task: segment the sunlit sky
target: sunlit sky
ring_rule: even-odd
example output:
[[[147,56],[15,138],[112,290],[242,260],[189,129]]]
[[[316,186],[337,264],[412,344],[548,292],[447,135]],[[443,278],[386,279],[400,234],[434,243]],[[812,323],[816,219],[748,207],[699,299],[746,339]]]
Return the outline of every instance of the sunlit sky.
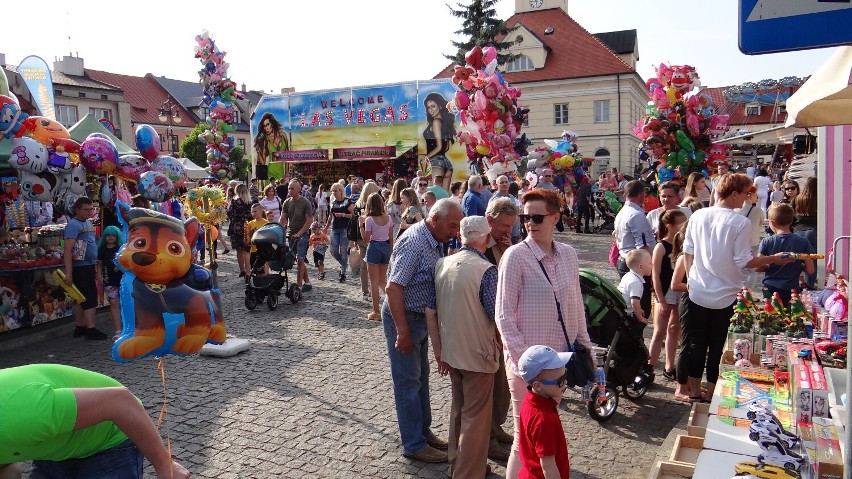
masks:
[[[6,64],[16,65],[28,55],[39,55],[49,63],[70,52],[83,58],[86,68],[139,76],[150,74],[195,82],[200,64],[194,57],[195,36],[207,28],[230,64],[229,76],[238,84],[245,83],[249,89],[276,92],[287,86],[303,91],[431,78],[450,63],[441,55],[452,53],[453,32],[460,28],[461,20],[450,15],[446,0],[345,0],[262,2],[253,0],[192,2],[153,0],[124,3],[99,0],[79,2],[49,0],[31,4],[20,3],[6,15],[17,14],[15,20],[6,16],[0,35],[0,52],[6,55]],[[819,49],[790,53],[748,56],[738,52],[738,0],[681,0],[663,3],[644,0],[569,0],[569,14],[591,33],[637,28],[640,54],[638,72],[644,79],[653,75],[653,65],[663,63],[695,65],[704,86],[725,86],[771,78],[810,75],[829,58],[835,49]],[[515,0],[499,0],[497,15],[506,20],[514,13]]]

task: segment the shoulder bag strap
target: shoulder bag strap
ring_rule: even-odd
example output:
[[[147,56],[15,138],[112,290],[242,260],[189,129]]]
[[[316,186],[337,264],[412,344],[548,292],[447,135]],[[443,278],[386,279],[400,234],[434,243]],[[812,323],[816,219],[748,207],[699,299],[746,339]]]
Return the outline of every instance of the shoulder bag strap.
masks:
[[[574,348],[571,342],[568,337],[567,330],[564,322],[560,303],[557,298],[556,294],[555,289],[552,282],[549,277],[541,261],[537,260],[540,267],[548,282],[550,283],[556,304],[557,310],[557,318],[559,322],[565,339],[568,346],[569,352],[573,352]],[[531,249],[530,245],[525,243],[525,245],[529,248],[531,253],[534,254]]]

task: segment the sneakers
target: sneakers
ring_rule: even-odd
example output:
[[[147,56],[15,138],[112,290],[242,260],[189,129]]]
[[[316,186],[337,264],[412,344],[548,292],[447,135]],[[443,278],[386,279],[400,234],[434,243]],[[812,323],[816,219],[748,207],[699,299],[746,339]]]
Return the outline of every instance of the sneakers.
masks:
[[[368,315],[368,320],[375,321],[381,321],[381,314],[376,312],[370,312]]]
[[[324,280],[325,278],[325,272],[320,272],[318,276],[319,281],[320,280]]]
[[[365,301],[370,302],[372,299],[370,294],[368,293],[363,293],[362,295],[362,299]]]
[[[108,335],[94,327],[92,328],[86,328],[85,335],[86,340],[103,340],[107,339]]]
[[[224,255],[228,254],[230,251],[230,249],[226,249],[224,250],[223,250],[221,254]]]
[[[676,380],[676,376],[675,371],[674,369],[670,370],[664,370],[662,374],[665,378],[672,381]]]
[[[312,285],[309,283],[305,283],[304,285],[303,283],[302,289],[301,287],[302,292],[308,292],[312,290]]]
[[[341,273],[338,280],[340,283],[344,283],[346,281],[346,277],[345,273]]]
[[[448,459],[447,453],[436,449],[428,445],[425,449],[415,454],[407,456],[413,459],[428,463],[439,463],[446,462]]]
[[[73,333],[73,337],[77,338],[78,337],[84,337],[86,334],[86,329],[88,329],[84,326],[76,326]]]

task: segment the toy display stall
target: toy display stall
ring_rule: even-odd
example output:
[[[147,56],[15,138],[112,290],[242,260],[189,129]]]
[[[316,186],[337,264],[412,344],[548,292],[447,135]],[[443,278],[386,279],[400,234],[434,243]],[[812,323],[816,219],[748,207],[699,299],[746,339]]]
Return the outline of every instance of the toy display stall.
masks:
[[[750,473],[758,477],[795,477],[829,479],[843,476],[845,446],[838,440],[845,431],[845,368],[846,328],[845,315],[845,282],[841,277],[833,292],[822,294],[808,292],[793,294],[787,307],[776,297],[766,298],[760,308],[748,289],[739,294],[729,332],[728,347],[721,359],[720,374],[711,403],[694,403],[687,424],[687,434],[677,438],[668,461],[659,463],[651,473],[651,478],[666,477],[718,478]]]

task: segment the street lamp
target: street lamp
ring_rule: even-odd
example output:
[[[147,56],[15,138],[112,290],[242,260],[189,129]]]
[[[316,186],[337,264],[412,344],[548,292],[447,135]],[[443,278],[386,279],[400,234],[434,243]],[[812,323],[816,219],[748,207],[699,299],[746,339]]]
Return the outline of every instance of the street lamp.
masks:
[[[173,155],[176,153],[175,149],[176,143],[173,139],[172,129],[173,123],[177,124],[181,123],[182,119],[179,113],[179,105],[175,103],[172,103],[171,98],[167,98],[165,102],[161,105],[159,112],[158,119],[162,122],[168,121],[168,126],[167,135],[170,149]]]

